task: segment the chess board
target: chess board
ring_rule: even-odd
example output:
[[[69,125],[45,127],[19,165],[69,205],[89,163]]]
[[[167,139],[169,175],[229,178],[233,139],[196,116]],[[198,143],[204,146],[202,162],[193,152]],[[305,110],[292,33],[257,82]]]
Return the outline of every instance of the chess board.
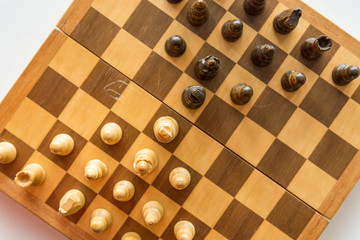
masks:
[[[337,210],[360,176],[360,136],[360,78],[343,87],[333,84],[331,73],[335,65],[342,63],[360,65],[359,42],[300,1],[282,0],[269,0],[264,12],[257,16],[246,15],[240,0],[207,0],[210,14],[206,24],[195,28],[187,23],[186,12],[193,0],[172,4],[164,0],[75,0],[58,24],[60,31],[54,30],[1,104],[0,134],[1,140],[13,143],[19,152],[14,163],[0,166],[1,190],[71,239],[119,239],[128,231],[138,232],[143,239],[175,239],[172,229],[178,220],[190,220],[196,229],[195,239],[217,240],[230,239],[317,239]],[[22,189],[13,182],[16,173],[29,163],[40,163],[46,169],[47,177],[42,185]],[[300,52],[300,44],[309,37],[317,37],[324,33],[333,39],[333,48],[318,59],[310,61],[303,58]],[[272,19],[282,10],[301,6],[303,15],[296,29],[287,35],[276,34],[272,26]],[[159,167],[147,177],[137,177],[132,167],[135,153],[142,148],[151,148],[159,155]],[[59,201],[65,192],[73,188],[81,189],[87,199],[82,211],[68,217],[60,217],[57,212]],[[153,133],[153,125],[160,116],[171,116],[177,120],[180,130],[174,141],[165,144],[157,141]],[[220,58],[221,64],[218,76],[209,81],[198,80],[193,71],[195,61],[209,54]],[[181,102],[182,90],[191,85],[205,86],[206,101],[199,109],[188,110]],[[155,226],[147,227],[142,218],[141,208],[148,200],[157,200],[165,206],[165,217]],[[53,155],[49,149],[50,140],[59,133],[67,133],[75,139],[75,149],[70,155],[63,157]],[[113,224],[105,232],[98,234],[92,232],[89,226],[91,211],[100,207],[109,210],[113,217]],[[274,45],[276,49],[275,58],[268,67],[257,67],[251,61],[250,55],[255,46],[267,43]],[[282,74],[290,69],[304,72],[308,82],[297,91],[289,94],[282,89],[280,81]],[[107,164],[109,171],[106,177],[98,182],[89,182],[82,176],[86,162],[95,158],[100,159]],[[123,139],[114,146],[105,145],[100,138],[100,128],[107,122],[117,122],[123,130]],[[168,180],[170,170],[180,166],[188,169],[192,177],[190,186],[181,192],[172,188]],[[236,42],[226,42],[221,35],[221,27],[227,20],[239,18],[244,22],[243,36]],[[255,94],[245,106],[233,105],[229,94],[232,87],[241,82],[251,85]],[[134,198],[128,202],[119,202],[112,198],[112,188],[119,180],[128,180],[134,183],[136,190]],[[169,57],[164,50],[165,39],[175,34],[182,36],[188,44],[185,54],[178,58]]]

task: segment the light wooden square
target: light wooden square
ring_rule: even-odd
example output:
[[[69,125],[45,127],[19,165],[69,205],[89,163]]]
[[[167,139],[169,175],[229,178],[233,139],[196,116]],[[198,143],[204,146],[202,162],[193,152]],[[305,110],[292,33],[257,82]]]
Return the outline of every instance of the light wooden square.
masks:
[[[232,4],[233,4],[235,0],[214,0],[214,2],[215,2],[221,6],[225,9],[228,10]]]
[[[263,223],[262,223],[257,231],[251,239],[252,240],[291,240],[292,238],[287,235],[283,232],[267,221],[263,221]]]
[[[312,206],[313,208],[318,209],[326,198],[337,181],[332,177],[311,162],[307,160],[300,169],[288,187],[288,190],[292,192],[299,197],[304,201]]]
[[[170,16],[175,19],[182,9],[187,2],[187,0],[182,0],[181,2],[174,4],[169,3],[167,0],[149,0],[149,2],[150,2],[156,6],[164,12]]]
[[[175,20],[174,20],[163,35],[154,48],[154,51],[178,68],[184,72],[188,66],[203,45],[204,41],[194,33]],[[185,41],[187,45],[184,54],[179,57],[172,57],[167,54],[165,50],[165,43],[167,39],[174,35],[178,35],[182,37]],[[162,0],[160,1],[166,1]]]
[[[63,111],[59,117],[60,122],[61,121],[88,140],[89,140],[106,116],[110,110],[108,109],[99,102],[89,95],[80,89],[75,93],[75,94]]]
[[[101,57],[111,65],[128,77],[132,79],[151,53],[151,49],[139,40],[133,36],[123,29],[121,29],[110,44]]]
[[[150,186],[139,201],[131,213],[130,216],[135,220],[147,228],[151,231],[158,236],[161,236],[177,213],[180,209],[180,206],[165,195],[152,186]],[[163,205],[165,212],[164,210],[164,215],[160,222],[155,225],[151,226],[147,226],[143,220],[142,209],[145,203],[149,201],[153,201],[154,200],[159,202]]]
[[[226,238],[219,233],[213,229],[211,229],[211,230],[207,236],[206,236],[205,240],[227,240],[227,238]]]
[[[279,3],[276,7],[272,12],[272,13],[262,27],[259,33],[268,39],[279,47],[287,53],[290,53],[295,46],[298,42],[309,25],[309,22],[301,18],[296,28],[288,34],[281,34],[276,31],[273,26],[273,21],[276,15],[289,8],[281,3]],[[317,35],[313,37],[318,37]],[[276,52],[275,55],[276,58]]]
[[[278,138],[293,149],[306,158],[308,158],[325,134],[328,128],[323,125],[301,109],[297,108],[293,114],[279,134]]]
[[[236,64],[227,77],[221,85],[215,94],[218,96],[230,105],[245,115],[249,112],[252,107],[267,85],[261,81],[240,66]],[[243,105],[238,105],[234,103],[231,99],[230,94],[232,88],[239,83],[245,83],[253,88],[253,95],[249,102]]]
[[[210,227],[214,227],[216,223],[220,218],[230,204],[233,199],[233,197],[224,191],[206,178],[202,178],[183,205],[183,209],[184,208],[196,217],[198,218]]]
[[[82,84],[93,69],[99,60],[98,58],[89,51],[73,40],[68,38],[56,54],[49,64],[49,66],[61,75],[78,87]]]
[[[242,187],[236,196],[237,201],[238,200],[254,212],[265,219],[270,213],[282,196],[285,191],[281,187],[261,173],[256,170],[255,169]]]
[[[233,42],[226,41],[223,37],[221,31],[223,25],[226,21],[231,20],[237,19],[237,17],[233,15],[229,12],[226,13],[212,32],[207,40],[207,42],[224,54],[228,57],[235,62],[238,62],[241,57],[257,34],[257,32],[246,24],[243,22],[244,27],[243,28],[243,33],[239,39]]]
[[[30,146],[34,149],[38,149],[37,148],[56,121],[56,118],[31,100],[26,97],[14,114],[10,121],[7,123],[6,128],[8,130],[12,133]]]
[[[191,128],[180,144],[175,151],[174,154],[176,156],[191,167],[203,175],[205,174],[215,160],[219,155],[223,148],[220,144],[195,126],[192,126]]]

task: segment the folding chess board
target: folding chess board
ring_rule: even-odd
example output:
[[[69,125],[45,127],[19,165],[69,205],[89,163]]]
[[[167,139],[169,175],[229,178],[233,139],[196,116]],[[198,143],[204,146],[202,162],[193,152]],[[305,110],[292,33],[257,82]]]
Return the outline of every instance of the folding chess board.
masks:
[[[228,239],[317,239],[337,210],[360,176],[360,126],[360,78],[345,86],[336,86],[331,79],[332,68],[340,63],[360,65],[360,53],[359,42],[298,0],[269,0],[263,13],[256,16],[246,15],[241,0],[207,0],[210,14],[205,26],[195,27],[187,23],[186,13],[193,0],[172,4],[164,0],[75,0],[58,24],[61,31],[54,30],[0,105],[0,140],[12,142],[18,150],[17,160],[7,165],[0,165],[1,190],[71,239],[120,239],[124,233],[131,231],[139,233],[143,239],[175,239],[172,228],[178,220],[187,220],[193,223],[196,229],[195,239],[217,240]],[[22,189],[13,182],[16,173],[29,163],[38,162],[46,169],[47,177],[43,184]],[[300,54],[300,44],[309,37],[317,37],[324,33],[333,39],[333,48],[315,60],[307,60]],[[135,153],[142,148],[151,148],[159,155],[159,167],[147,177],[137,177],[132,167]],[[273,18],[284,9],[302,7],[303,15],[296,29],[287,35],[276,34],[272,26]],[[170,144],[159,143],[153,135],[152,125],[161,116],[173,116],[181,127],[178,136]],[[68,217],[60,217],[57,212],[59,201],[65,192],[73,188],[81,190],[87,199],[82,210]],[[214,55],[222,61],[219,73],[212,81],[201,81],[193,74],[194,62],[208,55]],[[191,85],[202,85],[206,91],[206,101],[199,109],[188,110],[181,102],[182,90]],[[75,139],[75,149],[70,155],[63,157],[53,155],[49,149],[50,140],[59,133],[67,133]],[[109,210],[113,217],[113,225],[101,234],[94,234],[89,227],[91,211],[100,207]],[[159,224],[149,227],[143,222],[141,208],[148,200],[156,200],[164,204],[165,214]],[[274,45],[276,49],[275,58],[268,67],[257,67],[252,63],[250,55],[255,46],[267,43]],[[96,157],[107,164],[109,171],[104,179],[95,183],[84,180],[83,171],[86,162]],[[283,90],[280,81],[282,74],[289,70],[298,70],[307,76],[307,83],[297,91],[290,93]],[[168,180],[170,170],[180,166],[188,169],[192,177],[190,186],[181,192],[172,188]],[[226,42],[221,35],[221,27],[227,20],[239,18],[244,22],[243,34],[237,42]],[[112,147],[103,143],[99,133],[102,126],[109,122],[117,122],[123,130],[123,139]],[[129,180],[135,185],[136,191],[134,198],[128,202],[119,202],[112,198],[112,188],[119,180]],[[255,94],[246,105],[239,106],[232,103],[229,92],[239,82],[251,85]],[[188,44],[185,54],[178,58],[169,57],[164,50],[165,40],[175,34],[182,36]]]

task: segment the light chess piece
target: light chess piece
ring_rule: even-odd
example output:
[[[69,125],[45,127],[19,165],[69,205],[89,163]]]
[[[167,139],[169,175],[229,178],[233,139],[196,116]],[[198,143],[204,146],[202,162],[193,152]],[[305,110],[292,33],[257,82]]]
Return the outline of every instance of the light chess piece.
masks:
[[[169,179],[171,186],[178,190],[182,190],[186,188],[190,183],[191,179],[191,176],[188,170],[184,168],[180,167],[176,167],[178,168],[175,168],[170,172]]]
[[[122,131],[121,127],[117,124],[113,122],[112,122],[105,124],[102,128],[100,133],[102,141],[109,145],[114,145],[118,143],[121,140],[123,132]]]
[[[298,24],[300,18],[302,14],[302,10],[299,8],[295,8],[293,9],[289,9],[284,11],[279,14],[274,18],[273,25],[276,31],[282,34],[286,34],[291,32],[291,31],[295,29]]]
[[[39,185],[45,181],[46,175],[44,168],[39,164],[35,163],[31,163],[31,164],[26,165],[22,170],[17,173],[15,178],[14,180],[16,184],[23,188],[31,186],[35,186]]]
[[[178,35],[174,35],[172,36],[166,40],[165,45],[165,50],[167,53],[169,55],[173,57],[178,57],[182,55],[185,52],[186,48],[186,43],[184,39],[180,36]]]
[[[174,227],[174,233],[177,240],[191,240],[194,238],[195,234],[195,228],[193,224],[191,222],[187,221],[180,221],[176,223]]]
[[[284,90],[291,92],[298,90],[301,86],[305,84],[306,80],[306,78],[304,74],[303,73],[292,70],[287,72],[283,75],[281,80],[281,84]]]
[[[157,140],[162,143],[168,143],[172,141],[178,134],[179,130],[179,127],[177,121],[173,118],[169,116],[164,116],[162,117],[158,118],[153,127],[154,134]]]
[[[230,96],[233,102],[238,105],[242,105],[245,104],[250,101],[250,100],[253,95],[253,90],[250,86],[243,83],[238,83],[240,84],[236,84],[232,89],[230,93]]]
[[[123,180],[116,183],[113,189],[113,197],[118,201],[124,202],[128,201],[132,199],[135,193],[135,188],[133,184],[129,181],[125,180]]]
[[[199,26],[204,24],[208,19],[209,13],[207,5],[205,1],[206,0],[196,0],[191,6],[188,12],[188,20],[191,25],[195,26]]]
[[[275,54],[275,47],[269,44],[263,44],[265,45],[260,45],[255,48],[251,55],[252,59],[253,63],[259,66],[265,66],[269,65]]]
[[[145,203],[142,209],[143,218],[146,224],[146,225],[151,226],[157,224],[162,218],[164,214],[164,208],[160,202],[156,201],[150,201],[146,203]]]
[[[185,89],[182,94],[182,101],[185,106],[190,109],[195,109],[201,107],[204,102],[206,97],[206,93],[203,87],[202,86],[192,85],[194,86],[190,86]]]
[[[91,228],[93,232],[98,233],[100,233],[106,230],[111,225],[113,220],[112,217],[111,213],[107,210],[102,208],[97,208],[99,209],[95,209],[91,214],[90,228]]]
[[[264,0],[245,0],[243,5],[246,12],[247,13],[253,15],[257,15],[261,13],[265,9],[266,1]]]
[[[108,171],[107,165],[103,162],[97,159],[94,159],[87,162],[84,169],[84,175],[87,180],[92,181],[96,181],[106,176]]]
[[[199,79],[204,80],[209,80],[213,78],[217,75],[220,65],[220,60],[217,58],[213,56],[207,56],[207,57],[200,59],[195,65],[195,74]]]
[[[17,155],[17,151],[14,145],[9,142],[0,142],[0,164],[8,164],[14,161]]]
[[[358,77],[359,77],[360,71],[359,67],[354,65],[338,64],[333,70],[332,75],[333,81],[337,84],[342,86],[345,85],[349,83]]]
[[[317,38],[310,38],[305,41],[302,45],[301,48],[301,52],[304,57],[308,59],[315,59],[321,56],[323,52],[328,51],[330,50],[332,45],[332,40],[327,36],[323,35]]]
[[[75,189],[70,189],[72,190],[67,191],[61,199],[59,204],[59,208],[58,211],[61,216],[68,216],[74,214],[83,208],[85,204],[85,197],[83,193],[79,190]]]
[[[140,235],[135,232],[129,232],[125,233],[122,237],[121,240],[142,240],[140,236]]]
[[[243,24],[240,19],[236,19],[234,20],[230,20],[224,23],[224,24],[222,28],[222,35],[225,40],[232,42],[237,41],[235,40],[239,39],[242,34],[243,28]]]
[[[74,147],[74,141],[72,137],[67,134],[62,133],[64,134],[59,134],[55,136],[52,140],[50,144],[50,150],[53,154],[61,156],[65,156],[71,153]]]
[[[157,166],[159,161],[158,156],[153,150],[149,149],[142,149],[136,153],[134,162],[133,164],[134,170],[138,175],[143,176],[149,175]]]

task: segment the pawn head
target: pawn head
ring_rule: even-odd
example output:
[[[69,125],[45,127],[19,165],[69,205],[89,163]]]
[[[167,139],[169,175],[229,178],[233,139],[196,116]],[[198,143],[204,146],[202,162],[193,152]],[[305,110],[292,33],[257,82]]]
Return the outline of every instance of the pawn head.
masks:
[[[296,78],[296,81],[298,85],[302,85],[306,82],[306,78],[304,74],[300,73],[298,73],[295,78]]]
[[[264,47],[263,53],[266,57],[271,58],[275,55],[275,47],[269,44],[265,44]]]
[[[218,64],[215,58],[213,57],[211,57],[207,59],[205,65],[207,69],[216,69]]]
[[[175,48],[181,48],[183,44],[183,40],[180,36],[176,35],[175,35],[169,38],[169,45]]]
[[[348,68],[348,73],[351,78],[354,79],[358,77],[360,73],[360,70],[358,66],[352,65]]]
[[[240,19],[236,19],[231,21],[230,22],[230,28],[232,32],[238,32],[242,31],[243,27],[243,24]]]

